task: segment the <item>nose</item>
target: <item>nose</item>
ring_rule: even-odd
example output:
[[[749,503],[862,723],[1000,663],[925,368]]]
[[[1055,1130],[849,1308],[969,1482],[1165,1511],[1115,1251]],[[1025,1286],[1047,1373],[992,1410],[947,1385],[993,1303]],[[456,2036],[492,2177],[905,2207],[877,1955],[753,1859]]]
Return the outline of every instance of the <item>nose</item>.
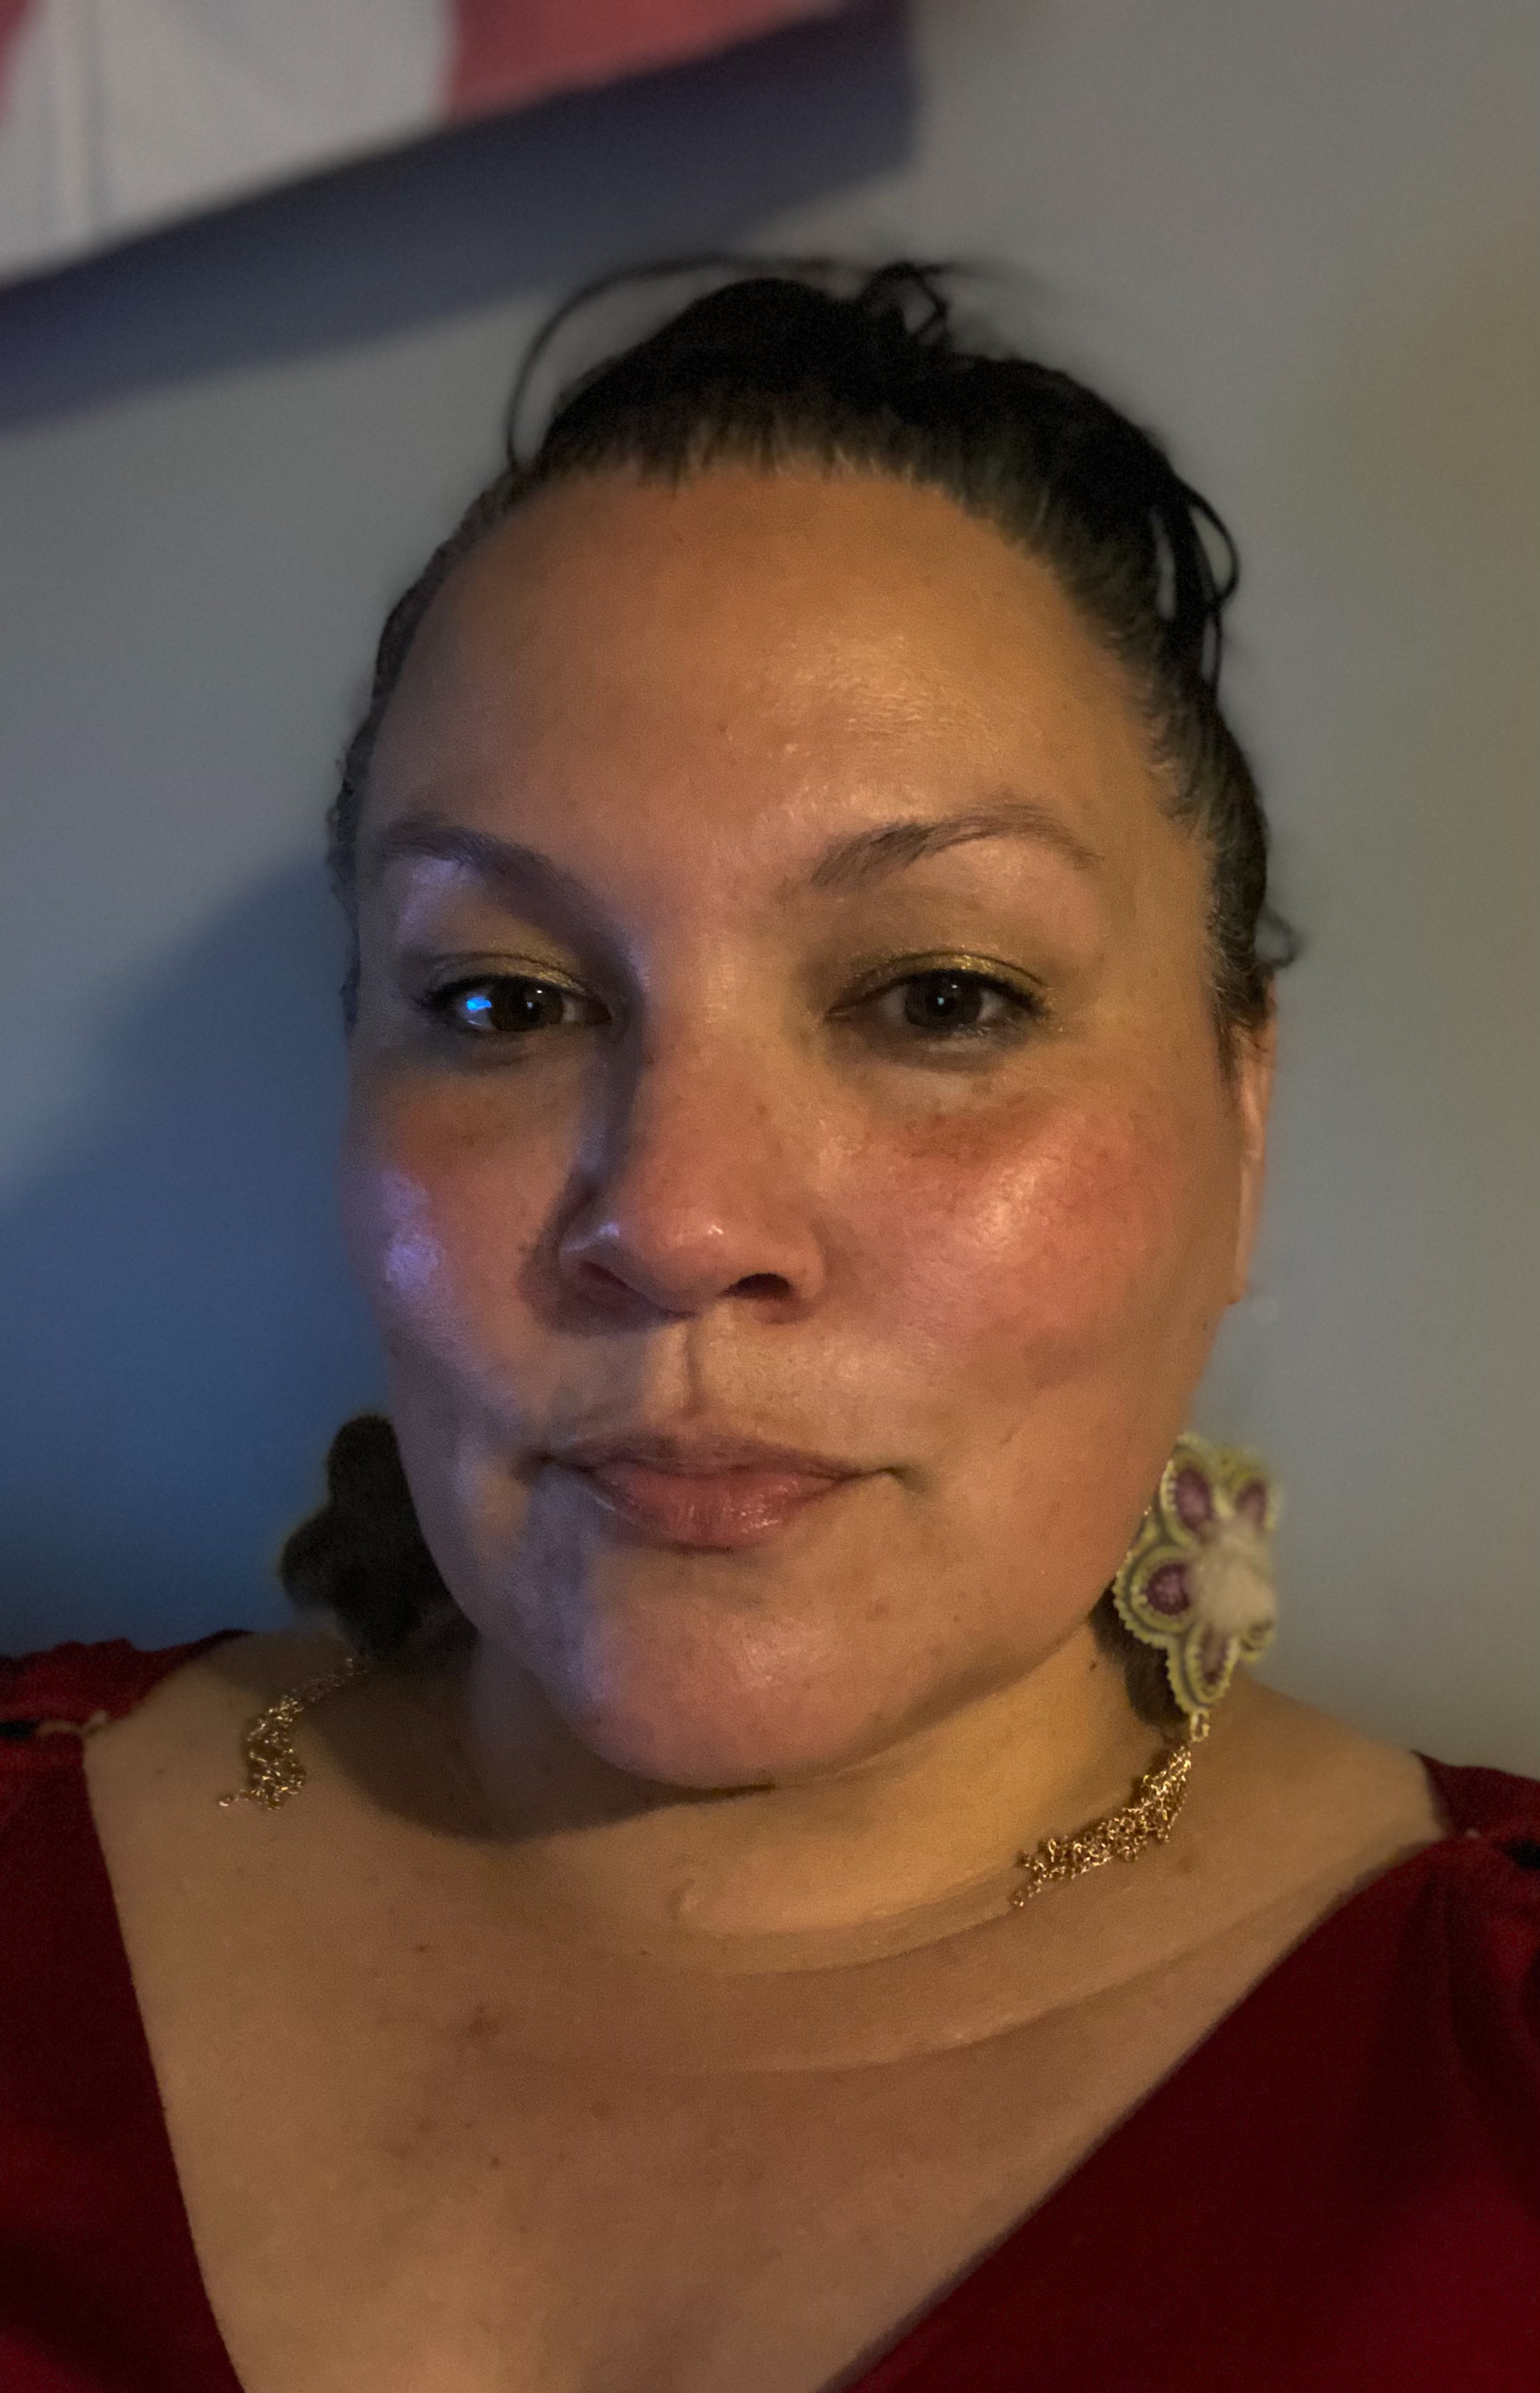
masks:
[[[818,1301],[826,1275],[810,1181],[817,1131],[794,1089],[776,1088],[777,1073],[762,1052],[720,1053],[698,1042],[646,1057],[616,1096],[578,1181],[578,1198],[558,1239],[558,1269],[568,1286],[603,1310],[634,1315],[692,1318],[726,1298],[749,1301],[778,1317],[795,1317]]]

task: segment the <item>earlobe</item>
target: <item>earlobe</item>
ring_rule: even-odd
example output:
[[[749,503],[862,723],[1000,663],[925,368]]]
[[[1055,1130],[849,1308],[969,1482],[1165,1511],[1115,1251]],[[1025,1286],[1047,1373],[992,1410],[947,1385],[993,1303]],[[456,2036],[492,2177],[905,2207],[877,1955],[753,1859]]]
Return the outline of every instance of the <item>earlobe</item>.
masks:
[[[1234,1034],[1233,1094],[1239,1134],[1239,1180],[1234,1266],[1229,1301],[1237,1302],[1246,1294],[1251,1259],[1258,1231],[1265,1183],[1268,1127],[1276,1063],[1276,1012],[1271,1000],[1267,1016],[1257,1028],[1238,1027]]]

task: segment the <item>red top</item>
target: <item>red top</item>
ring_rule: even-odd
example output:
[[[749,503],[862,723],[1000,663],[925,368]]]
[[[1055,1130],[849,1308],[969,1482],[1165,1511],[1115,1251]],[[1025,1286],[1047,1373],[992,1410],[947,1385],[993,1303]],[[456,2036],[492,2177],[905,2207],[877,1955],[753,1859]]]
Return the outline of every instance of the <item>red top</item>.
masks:
[[[1353,1895],[1292,1951],[1038,2209],[847,2393],[1536,2393],[1540,2384],[1540,1785],[1494,1772],[1427,1764],[1452,1832]],[[241,2393],[201,2278],[74,1734],[32,1734],[29,1723],[124,1714],[167,1673],[218,1640],[158,1652],[76,1643],[0,1667],[0,2382],[5,2393]]]

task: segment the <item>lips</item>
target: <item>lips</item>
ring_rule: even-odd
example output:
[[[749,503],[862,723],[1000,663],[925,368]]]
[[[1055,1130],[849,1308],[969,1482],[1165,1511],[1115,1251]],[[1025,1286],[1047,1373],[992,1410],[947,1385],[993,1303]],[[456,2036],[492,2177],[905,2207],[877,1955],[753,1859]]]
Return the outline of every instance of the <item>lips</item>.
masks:
[[[553,1458],[558,1468],[572,1473],[608,1512],[651,1540],[686,1548],[733,1550],[763,1545],[812,1506],[863,1474],[844,1465],[787,1449],[741,1442],[641,1440],[605,1447],[581,1448]]]

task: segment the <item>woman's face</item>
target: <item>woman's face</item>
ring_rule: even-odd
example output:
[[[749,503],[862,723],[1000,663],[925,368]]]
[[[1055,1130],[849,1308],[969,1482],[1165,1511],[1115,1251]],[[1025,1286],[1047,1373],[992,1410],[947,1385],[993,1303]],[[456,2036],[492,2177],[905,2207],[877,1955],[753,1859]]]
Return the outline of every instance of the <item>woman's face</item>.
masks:
[[[1228,1082],[1211,1022],[1205,853],[1165,812],[1135,706],[1047,570],[937,493],[873,476],[713,469],[674,490],[608,475],[552,489],[510,519],[455,572],[417,636],[376,752],[360,845],[362,977],[345,1173],[350,1245],[385,1339],[395,1423],[425,1534],[450,1589],[483,1636],[516,1657],[585,1745],[655,1780],[718,1786],[814,1774],[855,1759],[1033,1668],[1076,1632],[1117,1564],[1179,1430],[1222,1310],[1242,1289],[1259,1174],[1268,1058],[1247,1040]]]

